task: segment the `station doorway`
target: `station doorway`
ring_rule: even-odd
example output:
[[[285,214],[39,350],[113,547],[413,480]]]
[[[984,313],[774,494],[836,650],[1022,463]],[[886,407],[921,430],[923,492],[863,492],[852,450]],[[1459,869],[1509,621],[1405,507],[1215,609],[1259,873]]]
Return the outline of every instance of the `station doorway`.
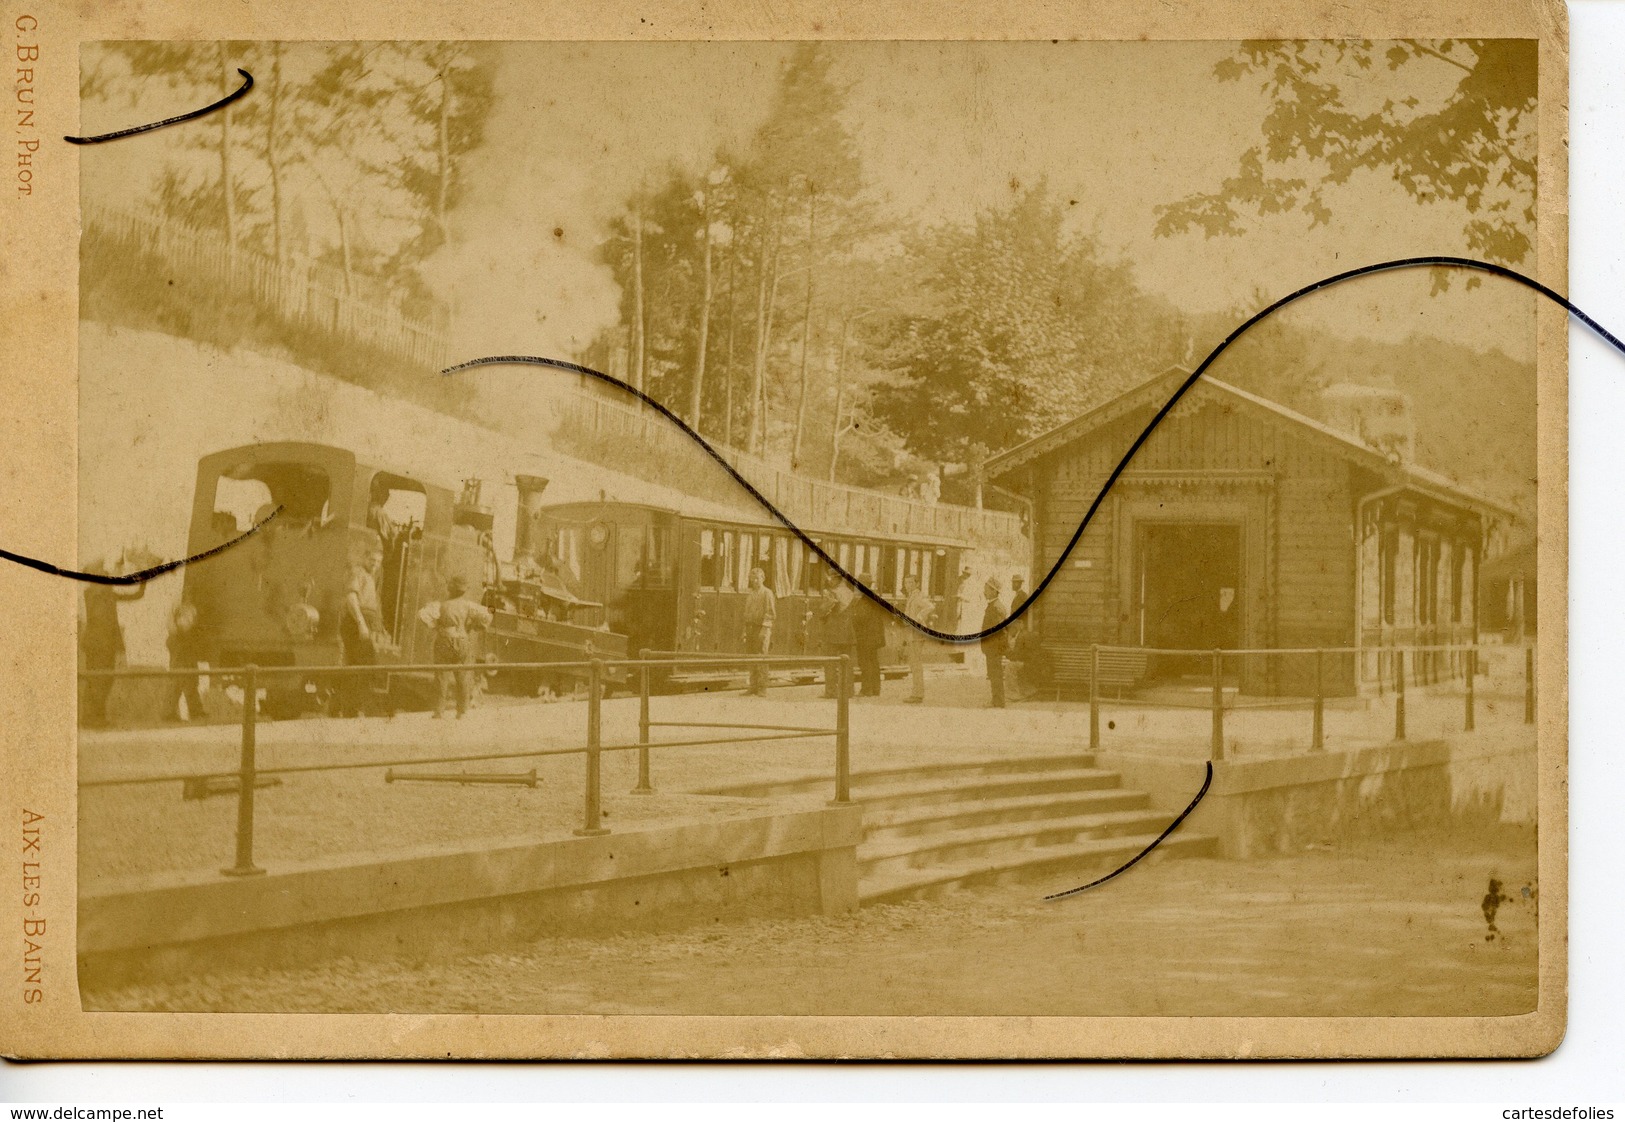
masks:
[[[1240,524],[1155,522],[1138,527],[1137,555],[1140,645],[1147,647],[1189,651],[1240,648],[1243,640],[1243,536]],[[1174,677],[1209,672],[1210,661],[1201,656],[1168,656],[1156,659],[1157,677]]]

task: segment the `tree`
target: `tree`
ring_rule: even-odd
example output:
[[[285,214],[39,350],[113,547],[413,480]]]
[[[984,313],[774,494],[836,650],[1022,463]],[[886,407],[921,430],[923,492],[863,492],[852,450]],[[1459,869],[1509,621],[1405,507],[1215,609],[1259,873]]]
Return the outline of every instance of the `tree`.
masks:
[[[930,301],[925,308],[893,317],[886,354],[878,361],[892,373],[892,383],[878,386],[873,396],[875,414],[905,436],[912,451],[943,464],[969,464],[975,443],[997,452],[1043,432],[1117,392],[1157,374],[1178,358],[1170,314],[1138,291],[1128,265],[1105,260],[1094,238],[1067,231],[1063,206],[1042,182],[1018,194],[1006,208],[981,212],[970,226],[943,227],[912,239],[907,252],[925,272],[919,285]]]
[[[1365,41],[1250,41],[1214,68],[1221,82],[1256,77],[1273,104],[1262,123],[1263,140],[1240,155],[1236,172],[1214,192],[1198,193],[1157,208],[1156,235],[1169,236],[1195,228],[1210,236],[1237,236],[1244,232],[1243,211],[1264,215],[1302,209],[1313,227],[1331,220],[1325,189],[1349,182],[1356,173],[1386,171],[1419,203],[1451,202],[1463,206],[1469,215],[1464,231],[1469,249],[1489,259],[1509,263],[1521,262],[1530,251],[1536,198],[1536,45],[1534,40],[1469,40],[1375,42]],[[1442,84],[1448,89],[1426,101],[1415,93],[1374,106],[1360,105],[1360,79],[1380,66],[1415,79],[1412,89]]]
[[[788,55],[766,118],[738,150],[717,150],[695,168],[673,167],[629,196],[601,251],[622,291],[620,333],[631,338],[631,380],[686,414],[699,430],[719,434],[740,445],[760,454],[787,428],[786,449],[793,464],[810,455],[820,420],[817,404],[834,395],[832,364],[822,359],[832,350],[823,328],[845,288],[843,277],[872,225],[860,196],[863,184],[855,143],[840,119],[846,95],[831,75],[832,57],[818,44],[800,44]]]

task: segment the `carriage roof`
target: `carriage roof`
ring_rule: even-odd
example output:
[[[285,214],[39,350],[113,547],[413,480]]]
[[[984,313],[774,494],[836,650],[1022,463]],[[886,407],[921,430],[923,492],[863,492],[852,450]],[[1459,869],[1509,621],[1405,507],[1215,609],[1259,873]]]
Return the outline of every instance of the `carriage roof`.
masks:
[[[561,513],[565,511],[612,508],[641,511],[696,522],[724,525],[730,528],[786,530],[785,525],[763,511],[755,512],[726,508],[714,503],[697,504],[701,509],[681,509],[655,504],[614,500],[602,500],[548,504],[539,508],[539,513]],[[869,531],[857,531],[825,526],[796,526],[800,531],[814,538],[830,536],[938,547],[967,548],[969,544],[961,540],[931,535],[910,535]]]

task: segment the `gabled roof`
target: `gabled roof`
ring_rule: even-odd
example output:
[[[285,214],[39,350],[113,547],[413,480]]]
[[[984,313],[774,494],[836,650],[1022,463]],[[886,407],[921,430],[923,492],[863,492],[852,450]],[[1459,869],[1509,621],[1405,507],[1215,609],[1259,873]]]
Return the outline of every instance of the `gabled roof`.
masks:
[[[1399,485],[1504,518],[1517,517],[1514,509],[1459,484],[1445,474],[1412,463],[1396,462],[1352,435],[1204,373],[1181,399],[1180,405],[1192,400],[1225,400],[1237,402],[1328,446],[1334,453]],[[989,478],[1002,478],[1086,437],[1090,433],[1126,415],[1145,408],[1160,409],[1191,373],[1177,366],[1089,410],[1069,422],[990,459],[985,466]]]

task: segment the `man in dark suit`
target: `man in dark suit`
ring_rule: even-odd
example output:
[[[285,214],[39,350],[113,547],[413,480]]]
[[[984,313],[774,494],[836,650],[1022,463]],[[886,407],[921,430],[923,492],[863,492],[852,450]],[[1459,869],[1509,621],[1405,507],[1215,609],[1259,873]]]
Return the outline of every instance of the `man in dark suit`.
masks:
[[[881,680],[880,653],[885,644],[886,611],[864,595],[856,595],[848,609],[852,614],[853,640],[863,696],[881,697]],[[873,589],[873,576],[863,572],[857,580],[864,589]]]
[[[1006,708],[1003,661],[1007,646],[1006,634],[1002,631],[982,639],[980,644],[985,657],[991,696],[991,707]],[[1000,599],[1002,588],[997,578],[989,578],[984,587],[984,595],[986,600],[981,629],[986,630],[1003,622],[1008,613]]]

